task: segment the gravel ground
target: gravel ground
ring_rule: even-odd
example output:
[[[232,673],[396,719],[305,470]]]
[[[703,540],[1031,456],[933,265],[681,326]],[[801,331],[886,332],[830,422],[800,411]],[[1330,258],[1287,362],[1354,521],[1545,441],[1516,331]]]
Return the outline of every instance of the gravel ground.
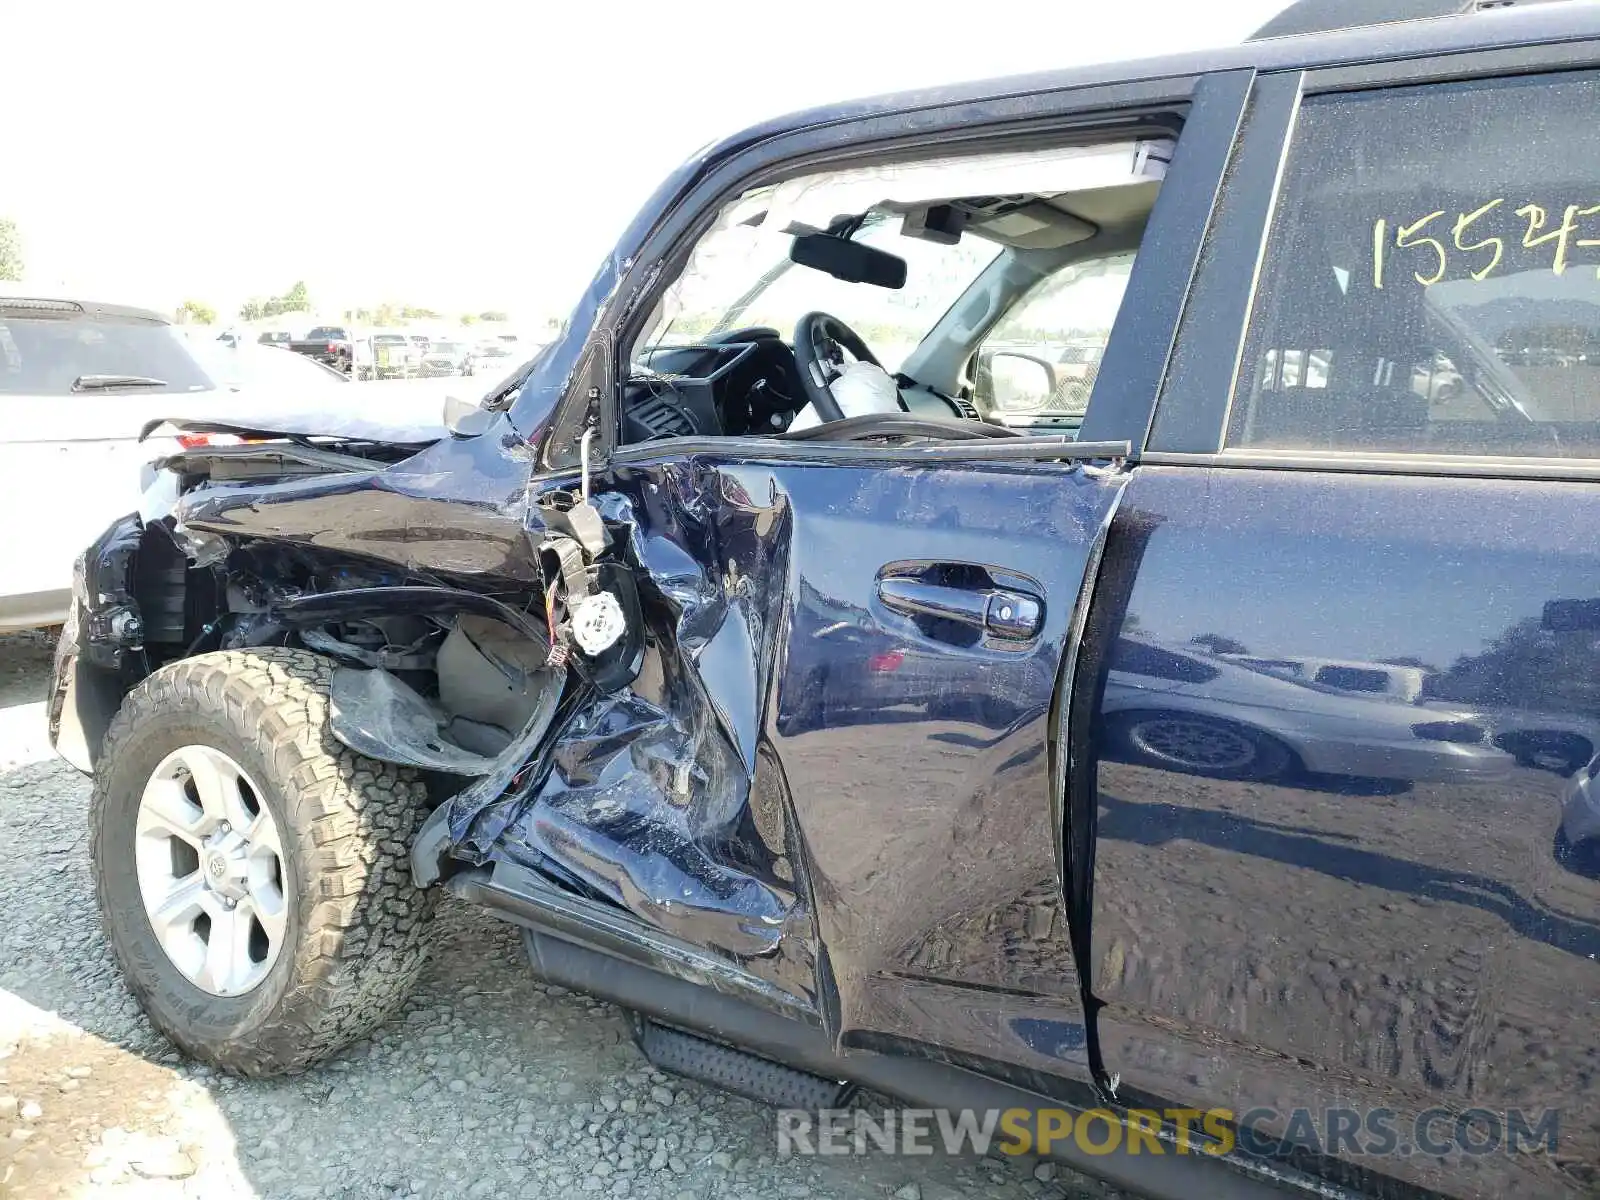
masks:
[[[0,636],[0,971],[0,1194],[9,1197],[530,1197],[590,1194],[687,1200],[697,1197],[837,1197],[914,1200],[1112,1197],[1112,1190],[1029,1159],[776,1158],[773,1111],[654,1072],[633,1047],[616,1008],[538,982],[529,974],[513,928],[457,903],[441,909],[434,956],[402,1016],[334,1060],[297,1078],[257,1081],[221,1076],[186,1061],[147,1024],[120,980],[94,914],[87,850],[85,780],[49,754],[42,718],[51,642],[40,634]]]

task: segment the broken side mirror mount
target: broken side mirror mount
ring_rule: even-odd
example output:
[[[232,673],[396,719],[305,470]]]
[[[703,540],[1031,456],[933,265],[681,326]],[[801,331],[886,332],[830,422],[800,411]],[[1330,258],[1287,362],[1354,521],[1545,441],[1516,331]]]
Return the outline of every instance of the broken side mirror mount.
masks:
[[[444,403],[443,424],[452,437],[467,438],[481,435],[493,424],[497,414],[485,409],[475,402],[463,400],[454,396],[446,396]]]

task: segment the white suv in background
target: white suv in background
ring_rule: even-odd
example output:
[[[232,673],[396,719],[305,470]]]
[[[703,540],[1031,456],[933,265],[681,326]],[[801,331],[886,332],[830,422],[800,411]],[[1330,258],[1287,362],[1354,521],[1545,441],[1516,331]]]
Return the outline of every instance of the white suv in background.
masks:
[[[58,624],[67,616],[74,557],[107,521],[138,507],[140,466],[161,449],[138,441],[143,425],[174,412],[174,397],[216,392],[216,384],[164,316],[129,306],[26,293],[20,285],[0,285],[0,479],[4,479],[6,552],[0,559],[0,631]]]

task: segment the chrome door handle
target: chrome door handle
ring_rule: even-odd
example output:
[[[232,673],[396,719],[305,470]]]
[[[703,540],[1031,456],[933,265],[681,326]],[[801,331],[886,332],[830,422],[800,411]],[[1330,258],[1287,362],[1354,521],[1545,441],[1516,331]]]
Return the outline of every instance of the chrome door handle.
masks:
[[[887,577],[878,582],[878,594],[885,606],[904,615],[941,618],[980,629],[992,636],[1009,640],[1026,640],[1037,635],[1042,626],[1043,604],[1039,598],[1014,591],[989,588],[969,588],[929,583],[913,577]]]

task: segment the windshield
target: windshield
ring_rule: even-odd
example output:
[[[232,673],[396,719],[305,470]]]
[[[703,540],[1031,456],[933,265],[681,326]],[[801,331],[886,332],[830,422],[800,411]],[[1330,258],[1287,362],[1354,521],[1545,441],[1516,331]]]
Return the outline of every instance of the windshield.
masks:
[[[0,393],[63,396],[74,394],[74,382],[85,376],[137,378],[140,394],[179,393],[209,390],[215,386],[185,342],[169,326],[146,320],[77,314],[32,316],[0,304]]]
[[[197,348],[209,374],[226,387],[288,387],[301,388],[332,383],[343,384],[348,382],[348,377],[307,357],[286,350],[246,343],[233,347],[219,343],[211,342]]]
[[[307,336],[307,340],[343,340],[346,336],[345,329],[338,327],[314,327]]]
[[[840,318],[863,338],[886,370],[893,373],[945,312],[1001,250],[996,244],[968,235],[952,246],[901,235],[899,217],[874,212],[854,238],[907,260],[907,283],[895,291],[862,283],[851,283],[789,261],[791,233],[739,225],[715,231],[704,239],[677,286],[678,314],[645,342],[647,346],[688,343],[740,327],[770,326],[788,339],[801,315],[819,310]]]
[[[1095,227],[1058,203],[1071,193],[1160,181],[1171,153],[1167,141],[1160,139],[1057,147],[844,167],[756,187],[725,205],[664,294],[633,355],[648,371],[648,351],[656,346],[682,344],[744,327],[771,326],[787,339],[803,314],[819,310],[840,319],[862,337],[885,368],[894,373],[1006,246],[1016,253],[1061,250],[1094,234]],[[906,282],[899,290],[847,282],[788,261],[796,234],[843,233],[906,261]]]
[[[430,348],[431,353],[438,355],[455,354],[461,353],[464,349],[463,344],[452,342],[433,342]]]

